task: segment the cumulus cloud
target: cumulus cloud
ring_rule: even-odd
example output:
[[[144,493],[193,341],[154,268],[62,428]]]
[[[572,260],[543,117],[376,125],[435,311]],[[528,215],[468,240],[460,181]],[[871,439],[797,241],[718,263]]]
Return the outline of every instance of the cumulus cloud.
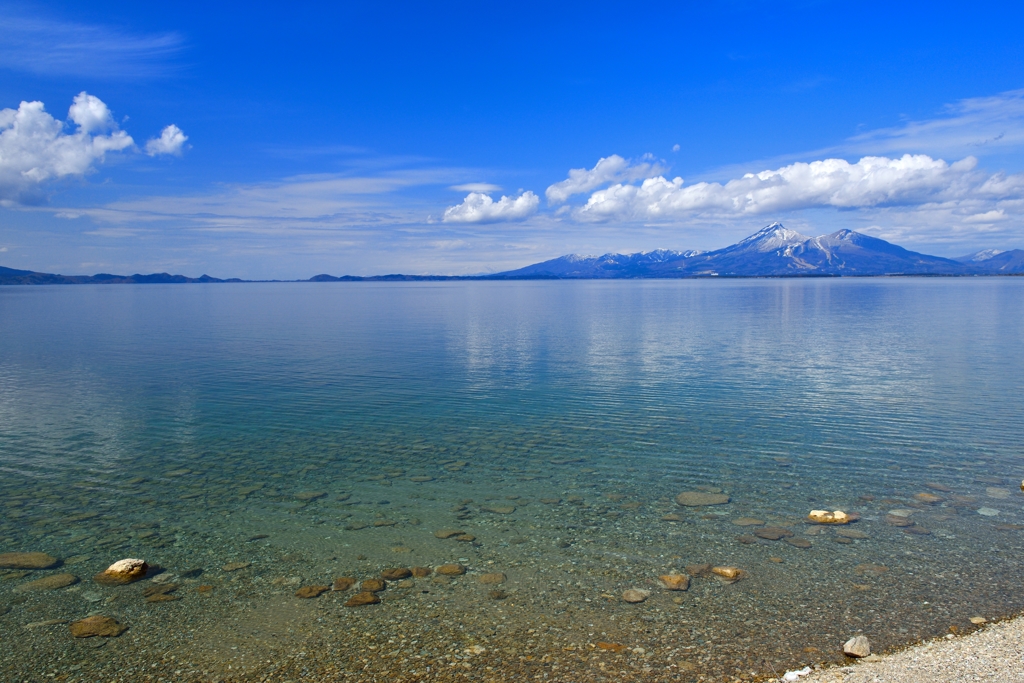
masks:
[[[570,169],[567,179],[548,186],[545,194],[549,203],[554,204],[563,203],[574,195],[589,192],[603,185],[614,182],[625,183],[663,173],[665,169],[649,155],[645,155],[638,163],[614,154],[608,157],[602,158],[590,169]]]
[[[594,221],[617,219],[653,220],[701,214],[727,216],[754,215],[813,208],[859,209],[877,207],[919,205],[983,198],[990,200],[1024,197],[1024,175],[987,174],[976,169],[977,159],[969,157],[951,164],[928,156],[907,154],[899,158],[865,157],[854,163],[834,158],[805,163],[797,163],[720,183],[701,182],[686,186],[682,178],[669,180],[661,176],[649,178],[638,185],[620,183],[593,193],[585,204],[574,212],[579,219]]]
[[[535,213],[539,205],[539,197],[531,191],[525,191],[517,197],[503,196],[498,201],[494,201],[489,195],[478,192],[472,192],[467,195],[463,202],[455,206],[448,207],[444,212],[443,221],[455,223],[487,223],[522,220]]]
[[[75,97],[69,110],[67,122],[56,119],[47,112],[42,101],[21,102],[18,109],[0,109],[0,203],[32,203],[40,199],[40,187],[47,181],[70,176],[83,176],[104,161],[108,152],[137,151],[133,138],[119,127],[107,105],[100,99],[83,91]],[[161,154],[180,154],[187,139],[183,132],[173,124],[164,129],[160,137],[152,139],[145,146],[150,157]]]
[[[108,153],[124,150],[134,145],[132,138],[118,127],[106,105],[97,98],[83,92],[76,96],[68,113],[73,127],[58,120],[46,112],[42,102],[22,102],[17,110],[9,109],[0,110],[0,201],[24,201],[32,199],[39,184],[50,179],[85,174]]]
[[[179,156],[183,153],[184,146],[188,138],[176,125],[170,124],[164,128],[159,137],[148,140],[145,147],[146,152],[149,156],[166,155],[172,155]]]

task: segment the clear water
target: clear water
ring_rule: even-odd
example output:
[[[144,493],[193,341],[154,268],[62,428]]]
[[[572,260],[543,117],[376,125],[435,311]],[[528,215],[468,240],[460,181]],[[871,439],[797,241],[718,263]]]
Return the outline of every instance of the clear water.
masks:
[[[842,661],[841,642],[865,632],[879,651],[971,626],[969,616],[997,618],[1024,610],[1024,495],[1024,278],[902,279],[464,283],[393,283],[34,287],[0,287],[0,552],[43,551],[62,559],[62,567],[37,571],[0,570],[0,676],[5,680],[212,680],[216,679],[325,680],[709,680],[764,677],[807,664]],[[378,606],[344,607],[352,591],[299,600],[295,589],[345,576],[370,579],[386,567],[435,566],[461,562],[469,573],[451,580],[429,577],[387,587]],[[90,577],[124,556],[144,558],[178,586],[172,602],[146,602],[147,580],[121,587],[100,586]],[[746,578],[733,584],[695,575],[687,592],[665,591],[656,577],[700,563],[740,567]],[[72,639],[66,623],[90,614],[110,615],[130,627],[120,638]],[[817,507],[860,513],[853,539],[803,521]],[[747,516],[789,530],[811,547],[762,539],[732,522]],[[673,497],[702,488],[730,495],[727,506],[680,508]],[[68,571],[82,580],[57,591],[19,591],[30,580]],[[620,599],[629,587],[651,592],[641,605]],[[434,537],[448,527],[475,536],[472,542]],[[479,583],[482,573],[506,574],[501,586]],[[893,510],[915,525],[893,526]]]

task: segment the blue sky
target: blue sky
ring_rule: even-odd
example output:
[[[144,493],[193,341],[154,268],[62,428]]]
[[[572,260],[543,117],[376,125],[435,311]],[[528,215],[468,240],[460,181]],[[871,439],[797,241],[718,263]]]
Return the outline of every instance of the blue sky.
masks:
[[[307,277],[317,273],[478,273],[514,268],[562,254],[722,247],[776,220],[812,236],[848,227],[930,253],[953,256],[984,248],[1024,248],[1024,11],[1018,3],[773,2],[666,3],[662,4],[443,3],[219,4],[74,3],[0,5],[0,265],[61,273],[165,271],[256,278]]]

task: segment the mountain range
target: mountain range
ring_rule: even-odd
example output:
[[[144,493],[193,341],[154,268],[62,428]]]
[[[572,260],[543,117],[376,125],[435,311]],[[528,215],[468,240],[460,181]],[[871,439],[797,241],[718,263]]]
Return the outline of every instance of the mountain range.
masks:
[[[431,276],[394,274],[368,277],[316,275],[307,282],[376,281],[558,279],[613,279],[646,278],[943,275],[1024,275],[1024,249],[1002,251],[991,249],[951,259],[914,252],[880,239],[849,230],[843,230],[817,237],[807,237],[776,222],[733,245],[714,251],[675,251],[662,249],[631,254],[610,253],[599,256],[568,255],[515,270],[480,276]],[[120,284],[245,282],[239,279],[219,279],[205,275],[195,278],[169,274],[66,276],[0,267],[0,285],[33,284]]]

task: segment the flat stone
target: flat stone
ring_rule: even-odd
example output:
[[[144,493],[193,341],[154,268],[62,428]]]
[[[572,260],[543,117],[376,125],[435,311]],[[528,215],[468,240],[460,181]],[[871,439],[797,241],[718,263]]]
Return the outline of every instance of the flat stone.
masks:
[[[411,572],[413,577],[420,578],[424,578],[428,576],[432,573],[432,569],[428,567],[416,566],[411,568]]]
[[[888,571],[888,568],[882,565],[879,565],[867,563],[863,563],[858,565],[854,568],[854,572],[859,575],[863,575],[868,574],[878,576]]]
[[[622,598],[626,603],[636,604],[644,602],[649,597],[649,593],[646,591],[638,589],[628,589],[622,593]]]
[[[754,531],[754,535],[763,539],[775,541],[785,538],[794,536],[793,532],[787,529],[779,527],[765,527]]]
[[[808,515],[808,519],[813,522],[820,524],[847,524],[852,521],[851,516],[844,512],[839,510],[832,511],[822,510],[812,510]]]
[[[493,600],[501,600],[506,599],[507,595],[506,591],[499,589],[495,589],[488,592],[488,597]]]
[[[497,572],[493,573],[488,573],[481,575],[478,579],[480,583],[495,585],[504,583],[506,580],[506,576],[504,573]]]
[[[1010,497],[1011,493],[1009,489],[994,487],[987,487],[986,490],[986,495],[991,498],[998,499],[1005,499]]]
[[[352,577],[339,577],[334,580],[332,589],[336,591],[347,591],[358,581]]]
[[[661,575],[659,578],[662,584],[667,590],[676,591],[684,591],[688,589],[690,583],[690,579],[687,575],[671,573],[673,574]]]
[[[868,657],[871,653],[869,640],[864,636],[857,636],[847,641],[843,646],[844,654],[851,657],[859,658]]]
[[[747,534],[736,536],[737,541],[742,544],[749,545],[756,544],[758,541],[757,537]]]
[[[311,585],[309,586],[304,586],[294,593],[295,596],[302,599],[310,599],[318,597],[323,593],[331,590],[331,586],[321,585]]]
[[[703,491],[691,491],[689,492],[682,492],[675,497],[675,502],[681,506],[692,507],[722,505],[730,502],[730,496],[719,493],[711,493]]]
[[[987,623],[987,619],[983,617],[979,616],[974,616],[969,619],[970,622],[975,625],[981,625]]]
[[[223,565],[222,570],[226,572],[232,572],[240,570],[249,567],[251,564],[251,562],[245,561],[240,561],[238,562],[234,562]]]
[[[750,526],[762,526],[766,523],[764,521],[755,518],[747,517],[743,517],[732,520],[732,524],[745,527]]]
[[[300,492],[295,494],[295,498],[301,501],[312,501],[326,496],[328,492],[319,491],[314,492]]]
[[[345,530],[360,530],[368,527],[369,525],[364,522],[352,522],[345,525]]]
[[[891,526],[898,527],[912,527],[915,523],[910,518],[889,514],[885,516],[885,522]]]
[[[474,535],[470,534],[461,534],[463,535],[456,536],[454,540],[461,542],[473,542],[477,539]]]
[[[0,554],[0,568],[7,569],[46,569],[55,566],[60,560],[48,554],[40,552],[12,552]]]
[[[986,516],[991,516],[993,517],[999,515],[999,510],[987,507],[980,507],[976,512],[981,515]]]
[[[744,571],[736,567],[728,566],[716,566],[711,569],[713,574],[721,578],[732,581],[738,580],[744,576]]]
[[[462,535],[465,533],[463,530],[457,529],[443,529],[434,532],[434,536],[440,539],[446,539]]]
[[[384,520],[378,520],[374,521],[373,526],[376,527],[389,527],[394,526],[398,523],[396,521],[383,519]]]
[[[516,506],[481,506],[481,511],[486,512],[505,515],[514,513],[516,510]]]
[[[361,592],[377,592],[385,590],[386,586],[386,582],[381,579],[367,579],[362,582],[360,588]]]
[[[72,636],[76,638],[101,637],[118,637],[128,628],[110,617],[96,615],[71,623],[69,627]]]
[[[687,575],[688,574],[695,577],[710,577],[713,573],[711,564],[706,563],[704,564],[692,564],[685,567]]]
[[[78,577],[69,573],[62,573],[49,576],[26,583],[22,584],[15,588],[15,592],[23,592],[43,590],[54,590],[66,587],[74,584],[78,582]]]
[[[387,581],[396,581],[408,578],[413,574],[409,568],[389,568],[391,569],[386,569],[381,573],[381,577]]]
[[[171,593],[175,591],[179,586],[173,583],[160,584],[152,583],[150,585],[145,587],[142,593],[144,597],[149,597],[154,595]]]
[[[346,607],[355,607],[376,604],[380,603],[380,598],[373,592],[365,591],[353,595],[349,600],[344,603]]]
[[[936,504],[946,500],[942,497],[932,493],[923,492],[914,495],[913,497],[918,501],[927,504]]]
[[[915,525],[916,526],[906,527],[901,530],[905,533],[913,535],[923,535],[921,536],[931,535],[931,531],[926,529],[926,528]]]
[[[953,491],[950,487],[940,483],[934,482],[928,482],[924,484],[927,488],[938,491],[948,493]]]
[[[449,564],[445,564],[440,566],[435,569],[435,573],[445,576],[458,576],[466,573],[466,567],[460,564],[453,563]]]
[[[146,603],[158,603],[176,601],[180,599],[179,596],[168,593],[157,593],[146,598]]]
[[[788,537],[784,539],[786,543],[794,547],[805,549],[812,547],[811,542],[806,539],[798,537]]]

